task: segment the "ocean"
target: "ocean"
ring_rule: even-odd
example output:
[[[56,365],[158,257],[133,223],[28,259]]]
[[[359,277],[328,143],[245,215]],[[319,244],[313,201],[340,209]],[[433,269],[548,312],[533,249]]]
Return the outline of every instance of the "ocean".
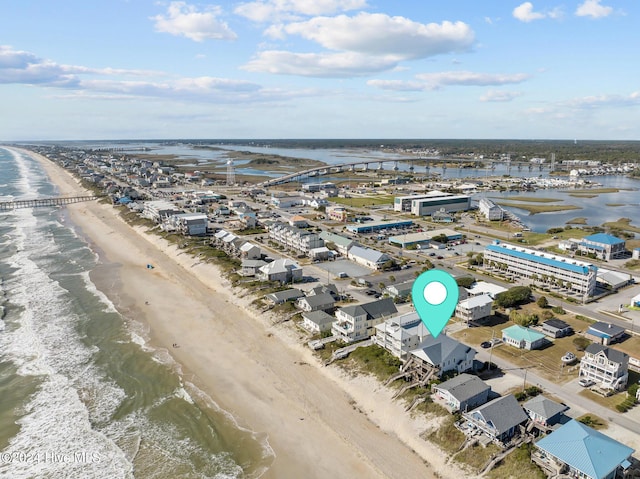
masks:
[[[239,427],[230,415],[218,408],[212,398],[184,379],[179,366],[164,349],[154,349],[148,342],[145,325],[120,314],[104,293],[98,290],[91,280],[90,272],[99,266],[98,256],[75,231],[61,207],[0,211],[0,478],[21,479],[86,478],[172,478],[257,478],[267,469],[274,456],[264,438]],[[57,196],[56,191],[37,161],[25,154],[0,147],[0,201]]]

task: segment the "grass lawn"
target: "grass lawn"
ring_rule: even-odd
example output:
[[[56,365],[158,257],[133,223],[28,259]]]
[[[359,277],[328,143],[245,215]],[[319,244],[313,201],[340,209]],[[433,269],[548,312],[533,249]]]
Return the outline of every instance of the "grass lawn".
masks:
[[[512,207],[521,209],[527,211],[531,214],[562,211],[577,209],[581,209],[580,207],[573,205],[568,204],[566,205],[537,205],[522,203],[524,204],[503,201],[499,201],[495,202],[502,206]]]
[[[331,202],[341,204],[346,206],[359,207],[372,206],[386,204],[393,204],[394,198],[393,196],[385,195],[378,196],[356,197],[344,198],[339,197],[331,198]]]
[[[531,351],[523,350],[504,344],[494,347],[492,355],[510,361],[517,367],[527,367],[537,374],[558,384],[562,384],[576,378],[578,373],[578,362],[571,365],[563,365],[561,358],[566,352],[572,352],[579,357],[583,354],[578,352],[573,342],[575,334],[569,337],[553,339],[546,348]],[[515,324],[510,321],[494,315],[484,326],[467,328],[451,334],[455,338],[476,348],[484,341],[489,341],[493,337],[501,338],[503,329]],[[586,329],[587,323],[570,314],[564,314],[555,316],[571,325],[576,332]],[[535,313],[541,316],[541,309],[535,304],[523,306],[522,311],[531,314]],[[550,298],[553,304],[554,299]]]

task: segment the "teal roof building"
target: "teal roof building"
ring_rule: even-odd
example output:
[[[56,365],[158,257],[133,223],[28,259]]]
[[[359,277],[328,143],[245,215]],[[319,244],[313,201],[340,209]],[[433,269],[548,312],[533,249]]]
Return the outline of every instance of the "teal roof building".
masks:
[[[633,449],[575,420],[571,420],[552,433],[535,443],[536,450],[532,457],[533,461],[548,471],[588,479],[614,479],[619,472],[629,467],[630,463],[629,459],[634,452]]]
[[[521,349],[533,350],[542,347],[547,341],[544,334],[536,331],[532,329],[517,325],[515,325],[502,330],[502,338],[503,342]]]

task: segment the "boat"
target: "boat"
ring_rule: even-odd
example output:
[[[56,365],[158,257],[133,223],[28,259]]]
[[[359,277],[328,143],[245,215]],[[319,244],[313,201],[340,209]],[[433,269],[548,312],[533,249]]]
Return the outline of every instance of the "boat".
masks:
[[[577,358],[575,354],[571,352],[567,352],[563,357],[562,355],[561,361],[565,364],[570,364],[576,361]]]

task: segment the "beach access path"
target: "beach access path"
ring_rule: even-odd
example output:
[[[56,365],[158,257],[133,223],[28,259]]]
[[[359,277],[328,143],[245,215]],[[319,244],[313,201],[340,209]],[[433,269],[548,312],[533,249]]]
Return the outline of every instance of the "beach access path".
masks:
[[[185,380],[193,383],[211,397],[218,406],[232,414],[240,426],[267,437],[276,459],[263,477],[267,479],[296,478],[456,478],[469,476],[446,462],[446,456],[437,448],[419,437],[420,432],[438,425],[422,419],[411,418],[402,405],[391,400],[392,392],[372,378],[348,376],[337,367],[323,367],[308,348],[302,346],[294,330],[282,325],[274,325],[247,306],[253,298],[236,296],[215,266],[198,261],[141,228],[132,228],[121,219],[113,206],[96,202],[85,202],[67,206],[71,220],[99,256],[99,265],[91,275],[92,280],[125,317],[142,322],[148,330],[148,345],[169,351],[181,367]],[[62,195],[77,195],[86,192],[71,174],[42,156],[28,152],[40,161]]]

